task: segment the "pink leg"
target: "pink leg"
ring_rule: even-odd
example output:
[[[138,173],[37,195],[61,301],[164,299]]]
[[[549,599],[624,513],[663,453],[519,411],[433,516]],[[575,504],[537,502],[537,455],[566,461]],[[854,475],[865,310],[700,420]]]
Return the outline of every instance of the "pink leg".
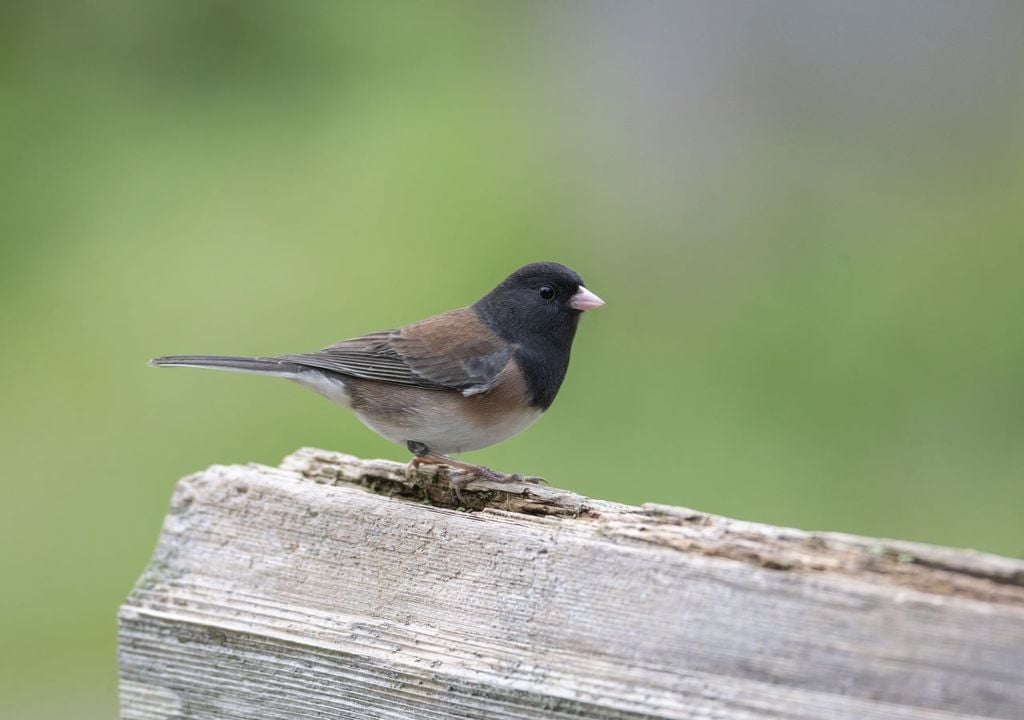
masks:
[[[473,481],[482,480],[500,483],[528,483],[535,484],[544,482],[543,478],[522,475],[517,473],[511,474],[501,473],[481,465],[476,465],[457,460],[447,455],[431,451],[420,443],[409,442],[409,447],[415,454],[407,467],[407,476],[414,474],[419,466],[424,464],[443,465],[461,471],[458,475],[449,478],[450,485],[459,504],[463,504],[461,490]]]

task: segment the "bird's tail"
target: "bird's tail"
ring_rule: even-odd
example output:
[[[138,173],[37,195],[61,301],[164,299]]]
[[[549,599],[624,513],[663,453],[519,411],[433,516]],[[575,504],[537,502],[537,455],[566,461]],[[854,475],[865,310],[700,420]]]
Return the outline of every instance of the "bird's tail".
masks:
[[[260,374],[295,378],[301,373],[302,367],[295,363],[274,358],[254,357],[198,355],[194,356],[172,356],[160,357],[150,360],[149,365],[161,367],[189,367],[206,368],[246,373]]]

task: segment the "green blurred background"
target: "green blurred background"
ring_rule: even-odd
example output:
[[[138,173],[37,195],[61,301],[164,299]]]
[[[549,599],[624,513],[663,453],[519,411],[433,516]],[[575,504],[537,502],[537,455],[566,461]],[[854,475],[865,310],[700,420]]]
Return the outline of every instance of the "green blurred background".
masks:
[[[680,504],[748,519],[1024,554],[1024,6],[1017,2],[557,3],[428,2],[384,3],[173,1],[64,3],[6,0],[0,7],[0,312],[2,323],[0,537],[0,717],[101,718],[116,714],[115,610],[148,560],[176,479],[213,463],[276,462],[304,444],[402,460],[407,456],[314,394],[265,378],[148,369],[146,358],[169,353],[268,354],[304,350],[469,303],[523,262],[553,258],[576,268],[609,305],[584,318],[567,382],[549,417],[518,438],[468,457],[500,468],[542,474],[558,486],[613,500]]]

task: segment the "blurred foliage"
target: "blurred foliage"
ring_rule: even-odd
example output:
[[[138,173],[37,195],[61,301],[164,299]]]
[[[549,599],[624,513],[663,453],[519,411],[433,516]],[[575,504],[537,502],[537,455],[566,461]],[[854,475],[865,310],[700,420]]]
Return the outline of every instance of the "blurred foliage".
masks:
[[[255,354],[301,351],[471,302],[520,263],[553,258],[576,268],[609,304],[583,321],[568,381],[550,415],[524,435],[470,457],[496,467],[546,475],[555,485],[614,500],[681,504],[748,519],[1024,554],[1024,331],[1024,191],[1019,8],[982,2],[947,18],[954,44],[919,28],[915,16],[861,18],[859,27],[878,47],[806,40],[850,25],[789,5],[791,23],[741,4],[706,18],[713,4],[649,4],[633,16],[619,3],[243,3],[223,1],[40,3],[24,1],[0,4],[0,319],[7,349],[2,358],[0,550],[0,716],[109,718],[116,704],[116,607],[148,560],[176,478],[213,463],[275,462],[301,445],[404,460],[406,455],[312,393],[262,378],[148,369],[147,357],[176,352]],[[719,30],[700,64],[678,55],[704,46],[676,35]],[[972,64],[907,51],[920,45],[943,58],[972,42]]]

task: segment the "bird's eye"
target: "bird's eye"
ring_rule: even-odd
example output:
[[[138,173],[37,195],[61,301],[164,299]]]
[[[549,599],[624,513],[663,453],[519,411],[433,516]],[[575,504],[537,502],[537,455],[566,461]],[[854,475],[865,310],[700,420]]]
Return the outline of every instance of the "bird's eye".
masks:
[[[548,300],[552,299],[556,295],[555,291],[552,287],[545,285],[540,288],[539,291],[540,295],[543,299]]]

